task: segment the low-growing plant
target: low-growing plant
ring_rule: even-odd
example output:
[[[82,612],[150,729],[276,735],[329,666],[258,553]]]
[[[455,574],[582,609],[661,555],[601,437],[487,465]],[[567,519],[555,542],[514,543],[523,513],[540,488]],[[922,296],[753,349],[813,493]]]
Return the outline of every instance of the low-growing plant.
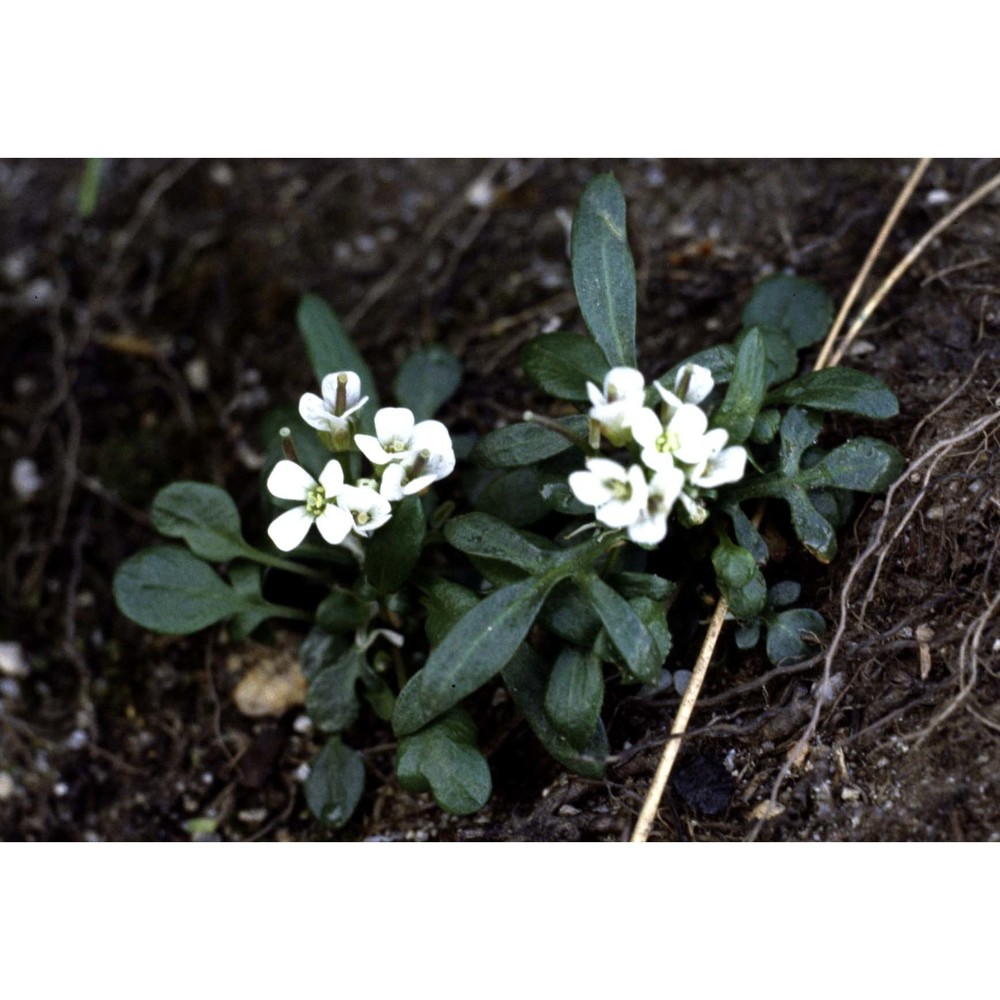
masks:
[[[801,585],[770,573],[768,544],[759,530],[759,503],[779,499],[800,545],[823,563],[831,559],[856,494],[884,491],[902,469],[898,451],[868,435],[837,442],[824,435],[824,415],[835,412],[879,420],[897,414],[896,397],[877,379],[845,367],[799,375],[801,355],[824,337],[831,323],[832,303],[819,284],[786,274],[759,283],[742,312],[742,328],[732,342],[704,349],[650,380],[637,366],[635,278],[622,191],[610,173],[589,183],[573,220],[571,272],[587,332],[542,333],[525,347],[521,361],[528,378],[554,400],[550,411],[492,431],[476,441],[455,478],[456,448],[436,413],[460,386],[460,363],[442,347],[425,347],[405,361],[393,384],[396,406],[381,407],[372,374],[329,307],[313,295],[302,299],[297,322],[323,395],[304,393],[296,411],[282,410],[264,423],[270,456],[263,472],[272,548],[246,542],[235,502],[219,487],[189,482],[167,485],[153,501],[152,520],[159,532],[182,543],[148,548],[125,561],[115,577],[115,596],[123,613],[153,631],[183,635],[228,619],[233,638],[247,637],[271,617],[311,622],[300,651],[308,715],[328,739],[313,763],[304,791],[315,816],[335,826],[347,821],[362,796],[365,775],[361,755],[345,741],[365,703],[398,737],[397,776],[404,789],[431,792],[441,808],[463,815],[481,808],[491,793],[491,777],[466,700],[498,677],[542,746],[567,769],[594,778],[602,776],[610,748],[601,715],[607,684],[660,686],[670,682],[671,621],[697,607],[711,588],[725,597],[736,624],[735,645],[744,650],[763,640],[772,663],[804,656],[825,628],[819,613],[797,605]],[[263,574],[274,574],[267,591],[279,594],[294,573],[306,582],[291,605],[264,598]]]

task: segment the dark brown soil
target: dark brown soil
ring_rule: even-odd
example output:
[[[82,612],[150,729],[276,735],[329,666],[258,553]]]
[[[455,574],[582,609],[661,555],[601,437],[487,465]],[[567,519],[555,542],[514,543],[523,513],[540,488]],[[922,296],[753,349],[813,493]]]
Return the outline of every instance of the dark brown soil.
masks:
[[[910,166],[899,162],[287,162],[112,162],[107,165],[96,213],[83,221],[77,210],[80,162],[0,162],[0,471],[8,484],[15,459],[34,459],[43,484],[31,500],[0,494],[0,640],[21,643],[30,667],[26,677],[0,677],[0,835],[5,839],[458,839],[617,840],[629,835],[677,701],[615,692],[607,713],[614,760],[604,783],[562,776],[501,697],[482,700],[477,716],[491,757],[496,793],[482,814],[461,819],[442,815],[427,797],[403,794],[392,780],[391,733],[373,720],[362,721],[351,742],[370,747],[368,790],[354,822],[333,835],[310,820],[296,772],[316,749],[296,710],[263,722],[239,714],[231,695],[244,664],[290,655],[298,636],[280,632],[276,645],[229,645],[222,631],[181,639],[153,638],[118,615],[109,588],[115,566],[154,537],[144,513],[157,488],[178,477],[219,483],[234,493],[250,530],[259,531],[257,429],[269,406],[296,400],[312,378],[293,325],[300,294],[318,291],[340,312],[384,386],[415,344],[439,340],[463,358],[467,379],[443,416],[453,427],[482,430],[539,403],[517,369],[519,347],[546,324],[579,325],[566,254],[565,218],[593,173],[612,167],[625,188],[638,278],[641,364],[652,374],[700,347],[732,336],[749,289],[765,273],[786,268],[817,279],[842,300]],[[884,379],[901,399],[901,416],[877,429],[916,463],[891,496],[864,508],[833,565],[806,564],[805,590],[831,623],[831,656],[781,672],[723,640],[654,834],[657,839],[987,840],[1000,838],[1000,559],[1000,212],[995,198],[975,209],[932,245],[871,320],[849,362]],[[875,272],[881,277],[944,211],[998,168],[994,162],[937,161],[903,215]],[[690,665],[699,637],[696,630],[676,641],[672,668]],[[486,208],[472,206],[464,192],[477,179],[496,188]],[[823,698],[806,754],[795,750],[817,709]]]

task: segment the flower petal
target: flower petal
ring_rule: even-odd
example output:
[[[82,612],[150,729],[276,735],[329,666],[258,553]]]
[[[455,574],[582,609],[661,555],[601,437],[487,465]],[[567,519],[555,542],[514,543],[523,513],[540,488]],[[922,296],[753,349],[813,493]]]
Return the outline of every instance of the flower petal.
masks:
[[[400,442],[408,447],[414,428],[414,415],[410,409],[399,407],[386,407],[377,411],[374,420],[378,440],[385,447],[395,442]]]
[[[607,402],[599,388],[593,383],[589,381],[586,384],[586,389],[592,406],[597,407]]]
[[[267,530],[269,536],[276,547],[282,551],[288,552],[297,547],[305,538],[314,519],[308,512],[305,506],[300,506],[284,512],[270,523]]]
[[[634,368],[622,366],[613,368],[607,373],[604,379],[604,394],[606,399],[622,400],[626,399],[633,400],[644,395],[645,379],[641,372]]]
[[[353,518],[349,513],[332,503],[328,503],[324,510],[316,519],[316,525],[325,541],[332,545],[339,545],[349,534],[353,525]]]
[[[636,503],[633,499],[623,500],[613,499],[600,507],[596,513],[596,519],[612,528],[621,528],[629,526],[637,520],[641,513],[641,504]]]
[[[405,471],[400,463],[393,463],[386,466],[383,471],[379,491],[381,495],[390,501],[397,501],[403,499],[404,493],[402,486],[405,475]]]
[[[631,428],[633,439],[644,448],[653,448],[657,439],[663,434],[663,426],[656,412],[649,408],[644,407],[632,417]]]
[[[618,463],[606,458],[589,458],[586,462],[587,469],[605,481],[615,481],[627,484],[628,475],[624,467]]]
[[[275,466],[269,475],[267,482],[267,487],[270,493],[278,498],[290,500],[305,500],[309,490],[317,485],[316,480],[304,469],[292,460],[282,459]]]
[[[380,443],[378,439],[371,435],[357,434],[354,438],[354,443],[370,462],[377,466],[387,465],[400,456],[388,454]]]
[[[570,474],[568,481],[570,488],[578,500],[587,505],[595,507],[599,507],[611,500],[613,494],[601,477],[590,471],[578,471]]]
[[[299,407],[299,413],[303,420],[312,428],[323,431],[332,429],[330,423],[332,415],[321,398],[313,393],[306,393],[300,398]]]
[[[747,459],[746,449],[739,445],[726,448],[708,462],[706,469],[695,484],[707,489],[739,481],[744,475]]]
[[[356,373],[348,371],[341,371],[328,374],[322,379],[322,390],[323,396],[331,412],[336,413],[336,407],[340,376],[346,376],[344,399],[345,405],[345,410],[356,405],[360,397],[361,387],[360,378]]]
[[[683,405],[683,401],[672,392],[666,389],[658,382],[652,383],[660,396],[671,412],[675,411]]]
[[[324,467],[319,477],[319,483],[323,486],[328,500],[334,499],[338,492],[342,487],[344,483],[344,476],[343,469],[339,461],[335,459],[331,459]]]
[[[711,372],[708,368],[695,364],[686,364],[681,367],[675,379],[675,390],[680,391],[682,384],[686,382],[686,390],[683,394],[683,401],[692,404],[698,404],[708,397],[714,387],[714,380]]]
[[[653,516],[645,515],[628,527],[628,536],[631,541],[641,545],[655,545],[661,542],[667,533],[667,516],[664,512]]]

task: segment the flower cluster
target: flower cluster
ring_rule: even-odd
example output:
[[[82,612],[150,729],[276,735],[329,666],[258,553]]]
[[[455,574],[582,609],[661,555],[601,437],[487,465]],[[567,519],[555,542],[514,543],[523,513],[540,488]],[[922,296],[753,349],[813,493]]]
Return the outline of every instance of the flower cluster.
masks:
[[[360,451],[374,465],[374,474],[349,483],[345,481],[344,465],[336,458],[329,460],[317,480],[292,459],[279,460],[267,479],[269,493],[281,499],[300,501],[299,505],[278,516],[268,527],[268,534],[279,549],[289,551],[301,544],[313,522],[326,542],[334,545],[349,544],[351,534],[366,538],[392,518],[392,503],[419,492],[453,472],[455,457],[449,432],[441,422],[434,420],[416,422],[412,410],[392,407],[379,409],[374,415],[375,435],[355,433],[357,416],[369,397],[362,397],[360,378],[353,371],[328,374],[322,381],[322,397],[307,392],[300,400],[299,413],[307,424],[317,430],[322,441],[334,452]]]
[[[580,501],[595,508],[597,520],[612,528],[627,529],[628,538],[641,545],[656,545],[666,536],[668,518],[676,502],[680,503],[690,523],[701,523],[708,514],[699,499],[700,492],[740,480],[744,473],[748,453],[741,445],[727,447],[728,432],[721,428],[709,429],[709,418],[700,405],[715,388],[710,370],[690,363],[678,371],[672,392],[653,382],[662,402],[659,412],[646,406],[646,383],[640,371],[626,367],[611,368],[604,380],[603,391],[592,383],[586,384],[590,400],[591,442],[596,445],[603,434],[614,446],[626,446],[639,461],[627,467],[604,457],[589,457],[586,470],[570,474],[569,485]]]

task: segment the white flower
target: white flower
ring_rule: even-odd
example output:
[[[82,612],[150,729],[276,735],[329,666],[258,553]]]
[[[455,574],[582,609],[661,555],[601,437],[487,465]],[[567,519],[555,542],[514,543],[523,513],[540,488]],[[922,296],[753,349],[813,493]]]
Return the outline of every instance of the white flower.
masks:
[[[667,520],[674,504],[681,495],[685,480],[684,472],[674,466],[657,472],[648,483],[648,495],[646,505],[637,519],[628,528],[628,537],[634,542],[641,545],[655,545],[662,541],[667,532]]]
[[[593,424],[600,428],[612,443],[619,446],[627,442],[633,417],[643,408],[645,399],[645,379],[638,370],[628,367],[614,367],[606,375],[603,382],[603,392],[591,382],[587,382],[586,387],[592,405],[589,416]]]
[[[350,419],[367,401],[369,397],[361,397],[361,385],[359,376],[355,372],[344,371],[327,374],[322,381],[322,398],[312,393],[306,393],[300,398],[299,411],[302,419],[311,427],[341,439],[350,432]]]
[[[417,423],[410,409],[389,407],[378,410],[374,417],[376,436],[358,434],[355,438],[356,446],[374,465],[382,470],[380,492],[388,500],[400,500],[406,495],[418,493],[436,481],[448,476],[455,468],[455,457],[449,431],[439,420],[428,420]]]
[[[718,431],[707,431],[708,420],[706,415],[697,405],[679,402],[664,424],[653,410],[644,407],[634,418],[632,432],[635,441],[642,446],[641,459],[653,472],[670,468],[677,462],[695,466],[704,461],[721,447],[717,442]]]
[[[357,536],[368,537],[391,518],[391,503],[374,489],[368,486],[356,486],[344,485],[338,493],[336,502],[341,511],[349,518],[349,531],[352,527]]]
[[[290,551],[302,542],[314,522],[324,539],[331,544],[340,544],[350,532],[353,522],[351,515],[332,502],[344,487],[343,469],[336,460],[329,461],[321,472],[318,483],[305,469],[292,461],[286,459],[278,462],[268,477],[267,488],[273,495],[282,499],[303,501],[303,505],[291,509],[278,516],[268,527],[268,534],[276,546],[283,551]]]
[[[708,397],[714,387],[714,380],[709,369],[699,365],[690,363],[682,366],[676,373],[673,392],[666,389],[658,382],[654,382],[655,387],[671,412],[677,409],[684,404],[698,404]]]
[[[635,523],[647,507],[648,489],[644,471],[639,465],[633,465],[627,470],[616,462],[601,458],[591,458],[586,461],[587,471],[578,471],[570,474],[568,482],[575,496],[583,503],[596,508],[596,519],[612,528],[625,528]]]
[[[728,439],[728,433],[722,428],[708,432],[704,437],[712,439],[712,448],[708,455],[689,472],[689,481],[694,486],[709,489],[725,484],[739,481],[744,475],[747,458],[746,449],[738,445],[724,447]]]

